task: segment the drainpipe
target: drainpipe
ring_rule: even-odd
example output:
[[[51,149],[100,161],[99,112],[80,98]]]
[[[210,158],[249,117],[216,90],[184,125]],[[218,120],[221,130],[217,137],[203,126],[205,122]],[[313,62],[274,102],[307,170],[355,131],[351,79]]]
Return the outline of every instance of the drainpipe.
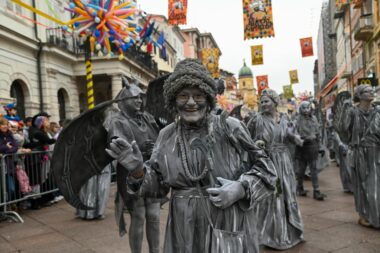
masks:
[[[36,58],[37,62],[37,75],[39,94],[39,98],[40,102],[39,109],[41,113],[43,110],[43,101],[44,103],[43,96],[42,83],[42,79],[41,74],[42,76],[41,65],[41,58],[43,47],[42,42],[38,35],[38,31],[37,24],[38,23],[34,22],[34,29],[35,37],[38,42],[38,49]],[[33,18],[36,22],[37,20],[37,16],[35,12],[33,12]],[[32,0],[32,5],[35,9],[36,7],[36,5],[35,0]]]

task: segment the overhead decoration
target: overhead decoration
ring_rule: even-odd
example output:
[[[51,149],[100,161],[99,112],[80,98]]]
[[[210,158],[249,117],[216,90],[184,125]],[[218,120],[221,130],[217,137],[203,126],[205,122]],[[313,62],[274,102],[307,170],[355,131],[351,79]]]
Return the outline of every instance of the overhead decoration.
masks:
[[[10,0],[13,2],[41,16],[58,24],[62,25],[66,25],[66,23],[40,10],[39,10],[32,6],[23,2],[24,1],[18,0]]]
[[[294,96],[293,92],[292,85],[285,85],[283,86],[283,90],[284,98],[286,99],[290,99]]]
[[[252,65],[262,65],[264,63],[263,58],[263,45],[256,45],[251,47]]]
[[[202,62],[203,64],[208,70],[211,74],[213,78],[219,78],[220,75],[219,70],[219,60],[220,52],[218,48],[204,48],[206,49],[202,49]]]
[[[143,13],[136,8],[136,2],[125,2],[118,5],[118,1],[108,0],[93,0],[83,1],[75,0],[69,3],[69,8],[64,8],[76,15],[75,17],[68,22],[64,29],[68,29],[69,25],[72,25],[75,31],[81,35],[89,37],[91,50],[92,54],[96,50],[100,56],[101,55],[106,54],[109,58],[116,52],[120,54],[119,59],[122,59],[125,51],[133,45],[139,40],[139,28],[137,28],[135,24],[137,16]]]
[[[183,25],[187,23],[187,0],[169,0],[168,3],[169,3],[168,10],[168,20],[169,24],[174,25],[178,25],[182,24]]]
[[[119,59],[122,59],[125,51],[139,40],[139,34],[140,28],[136,26],[136,16],[144,14],[142,11],[137,9],[135,2],[129,2],[119,3],[119,1],[109,0],[88,0],[86,1],[74,0],[69,3],[69,8],[65,7],[66,10],[72,13],[75,16],[67,22],[62,21],[43,12],[27,4],[20,0],[11,0],[14,2],[45,18],[49,19],[62,26],[62,29],[66,31],[71,29],[81,36],[87,37],[90,42],[90,49],[93,54],[96,50],[99,55],[106,55],[110,57],[116,53],[120,54]]]
[[[298,74],[297,70],[291,70],[290,72],[289,70],[290,82],[292,84],[294,84],[299,83]]]
[[[244,39],[251,39],[271,37],[275,37],[274,29],[272,11],[272,0],[243,0],[243,7],[244,29]]]
[[[301,47],[302,57],[307,57],[312,56],[314,55],[313,50],[313,46],[312,37],[306,37],[308,38],[304,38],[300,39],[300,43]]]
[[[269,88],[268,77],[268,75],[262,75],[260,76],[256,76],[257,85],[258,89],[258,91],[259,97],[261,94],[262,90],[267,89],[265,88]]]

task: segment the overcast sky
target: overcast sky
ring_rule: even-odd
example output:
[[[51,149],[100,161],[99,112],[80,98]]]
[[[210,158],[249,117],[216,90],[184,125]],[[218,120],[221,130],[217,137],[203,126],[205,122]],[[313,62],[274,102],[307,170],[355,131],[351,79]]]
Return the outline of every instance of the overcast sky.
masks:
[[[244,41],[243,36],[243,21],[242,0],[188,0],[188,10],[187,25],[180,28],[194,27],[198,28],[201,32],[211,32],[222,52],[220,63],[220,67],[237,75],[239,70],[243,65],[243,59],[246,60],[247,65],[251,67],[254,76],[267,74],[269,77],[269,83],[270,87],[282,93],[282,86],[290,83],[288,70],[298,69],[300,83],[293,86],[295,93],[306,90],[313,91],[313,73],[314,61],[317,55],[316,44],[321,8],[323,0],[272,0],[273,14],[275,34],[274,38],[257,39]],[[143,10],[149,13],[167,15],[168,5],[168,0],[136,0]],[[258,66],[251,66],[250,45],[264,44],[264,65]],[[299,38],[313,36],[314,50],[314,57],[308,57],[302,59]]]

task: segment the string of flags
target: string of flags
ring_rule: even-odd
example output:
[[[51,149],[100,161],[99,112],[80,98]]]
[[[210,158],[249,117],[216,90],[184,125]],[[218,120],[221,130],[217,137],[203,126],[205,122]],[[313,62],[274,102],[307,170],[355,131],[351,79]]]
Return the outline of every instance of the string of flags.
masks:
[[[73,14],[72,19],[66,22],[59,20],[57,14],[53,11],[54,17],[47,14],[25,3],[21,0],[11,0],[14,2],[40,15],[61,25],[64,30],[69,31],[73,31],[77,34],[84,37],[89,38],[91,51],[92,53],[96,53],[100,56],[105,54],[108,58],[118,53],[120,61],[124,56],[124,52],[134,45],[141,47],[144,43],[147,47],[147,52],[152,54],[154,46],[160,49],[159,54],[162,59],[166,59],[165,37],[163,32],[156,32],[155,23],[149,17],[141,28],[136,22],[138,18],[144,18],[145,13],[136,7],[135,1],[122,2],[111,0],[89,0],[85,1],[77,0],[71,0],[65,10]],[[275,36],[272,5],[272,0],[243,0],[244,40],[253,39],[269,38]],[[187,18],[188,0],[168,0],[168,22],[172,25],[181,25],[187,23]],[[219,78],[219,63],[220,53],[217,48],[202,49],[201,55],[203,63],[214,78]],[[264,65],[264,60],[263,45],[252,45],[251,49],[252,65]],[[309,57],[314,55],[312,37],[300,38],[301,53],[303,57]],[[268,75],[256,76],[259,95],[263,89],[268,88]],[[299,82],[297,70],[291,70],[289,73],[291,85]],[[336,0],[336,5],[339,6],[352,3],[357,4],[363,0]],[[49,3],[49,9],[53,9]]]

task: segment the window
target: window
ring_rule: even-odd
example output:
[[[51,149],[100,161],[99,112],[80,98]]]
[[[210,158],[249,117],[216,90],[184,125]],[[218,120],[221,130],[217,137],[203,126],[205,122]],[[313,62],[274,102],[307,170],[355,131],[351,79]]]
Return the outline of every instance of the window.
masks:
[[[243,88],[245,88],[246,84],[244,80],[243,82],[242,85],[243,83]]]
[[[66,112],[65,99],[64,92],[61,88],[58,92],[58,96],[59,112],[59,119],[61,120],[65,120],[66,118]]]

